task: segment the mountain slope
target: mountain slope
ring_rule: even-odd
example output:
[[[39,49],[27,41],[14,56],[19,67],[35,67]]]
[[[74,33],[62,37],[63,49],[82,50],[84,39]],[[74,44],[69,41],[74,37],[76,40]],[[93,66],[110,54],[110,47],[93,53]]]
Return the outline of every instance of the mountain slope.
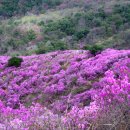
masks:
[[[72,51],[58,51],[46,54],[29,56],[23,57],[23,61],[20,67],[8,67],[7,62],[10,57],[4,56],[0,56],[0,101],[1,99],[0,106],[1,104],[0,110],[1,116],[0,121],[3,125],[9,128],[22,130],[24,128],[43,130],[54,129],[62,130],[64,129],[69,130],[70,127],[77,130],[86,129],[91,126],[88,123],[104,123],[113,124],[116,119],[118,127],[117,128],[122,126],[120,120],[124,121],[125,125],[128,125],[129,130],[129,104],[130,102],[129,97],[130,91],[129,86],[130,58],[130,50],[122,50],[120,51],[116,50],[108,49],[97,55],[95,57],[87,51],[78,50]],[[127,116],[125,120],[123,115],[126,111]],[[100,130],[108,127],[99,126]],[[37,103],[41,103],[40,107]],[[9,122],[5,122],[7,118]],[[83,124],[83,128],[79,125]],[[60,121],[59,125],[56,124]],[[93,127],[97,127],[95,124]],[[47,123],[49,125],[44,125]],[[19,127],[19,123],[21,124]]]

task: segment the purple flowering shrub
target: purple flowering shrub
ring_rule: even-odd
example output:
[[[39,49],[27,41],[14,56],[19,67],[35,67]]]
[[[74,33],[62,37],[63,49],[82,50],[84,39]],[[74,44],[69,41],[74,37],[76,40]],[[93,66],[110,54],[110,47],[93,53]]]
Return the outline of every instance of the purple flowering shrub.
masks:
[[[78,50],[59,51],[41,55],[35,55],[23,57],[23,61],[20,67],[6,67],[9,57],[5,56],[0,56],[0,130],[35,130],[76,130],[99,129],[99,130],[112,129],[116,128],[120,130],[123,126],[124,127],[129,130],[130,120],[130,50],[119,50],[108,49],[93,57],[88,51]]]

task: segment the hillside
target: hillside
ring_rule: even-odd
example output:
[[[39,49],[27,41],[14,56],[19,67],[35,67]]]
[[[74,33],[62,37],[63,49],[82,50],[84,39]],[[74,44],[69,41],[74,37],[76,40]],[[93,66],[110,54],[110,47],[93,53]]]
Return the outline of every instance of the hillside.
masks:
[[[0,130],[130,130],[130,0],[0,0]]]
[[[24,15],[28,12],[39,13],[46,10],[50,8],[54,8],[62,3],[65,0],[26,0],[28,1],[24,0],[1,0],[0,3],[0,13],[3,18],[6,18],[15,16]]]
[[[4,56],[0,56],[0,87],[0,97],[1,101],[0,106],[1,106],[0,113],[0,124],[1,130],[5,130],[5,128],[9,128],[6,130],[22,130],[25,128],[30,128],[27,130],[35,130],[33,129],[42,130],[71,130],[86,130],[90,128],[92,124],[93,128],[101,130],[112,128],[115,127],[119,130],[127,130],[125,129],[121,129],[125,124],[129,130],[130,120],[129,106],[130,100],[129,96],[130,94],[130,81],[129,77],[130,67],[130,51],[122,50],[121,51],[117,50],[108,49],[99,54],[94,56],[88,51],[78,50],[62,51],[58,51],[46,54],[29,56],[23,56],[23,61],[20,67],[8,67],[7,62],[10,57]],[[99,124],[111,124],[109,127]],[[41,105],[36,104],[40,103]],[[26,107],[22,106],[25,105]]]
[[[123,0],[110,0],[112,1],[102,0],[96,1],[82,0],[80,1],[74,0],[58,2],[52,6],[45,8],[43,7],[48,3],[39,4],[41,3],[34,3],[37,1],[34,0],[34,2],[29,9],[25,6],[27,10],[25,14],[19,14],[19,12],[22,7],[18,9],[18,11],[10,17],[6,17],[2,12],[1,15],[2,17],[3,15],[5,20],[0,21],[0,55],[23,55],[40,54],[48,52],[57,50],[76,49],[87,49],[91,46],[92,48],[95,44],[100,46],[104,49],[108,48],[123,49],[129,49],[130,27],[130,4],[129,0],[121,1]],[[40,9],[37,8],[41,6],[44,6]],[[33,9],[37,9],[38,12],[33,10]],[[28,4],[25,2],[27,6]],[[61,1],[57,0],[55,1]],[[10,7],[9,10],[10,13]]]

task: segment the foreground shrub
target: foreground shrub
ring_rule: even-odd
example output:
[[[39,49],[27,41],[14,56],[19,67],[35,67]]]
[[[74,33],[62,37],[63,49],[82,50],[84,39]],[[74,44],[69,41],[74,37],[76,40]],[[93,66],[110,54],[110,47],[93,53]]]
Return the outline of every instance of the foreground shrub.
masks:
[[[13,57],[9,59],[8,62],[8,67],[15,66],[15,67],[19,67],[21,64],[22,61],[23,63],[23,59],[21,59],[23,58]]]

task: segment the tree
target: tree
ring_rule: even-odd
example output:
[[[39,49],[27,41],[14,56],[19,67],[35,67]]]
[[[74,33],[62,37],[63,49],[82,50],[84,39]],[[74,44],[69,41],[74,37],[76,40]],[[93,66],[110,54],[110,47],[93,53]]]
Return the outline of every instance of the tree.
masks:
[[[10,17],[14,15],[18,8],[18,4],[19,0],[3,0],[1,3],[1,9],[0,9],[2,14],[4,15],[2,16],[6,16]]]

